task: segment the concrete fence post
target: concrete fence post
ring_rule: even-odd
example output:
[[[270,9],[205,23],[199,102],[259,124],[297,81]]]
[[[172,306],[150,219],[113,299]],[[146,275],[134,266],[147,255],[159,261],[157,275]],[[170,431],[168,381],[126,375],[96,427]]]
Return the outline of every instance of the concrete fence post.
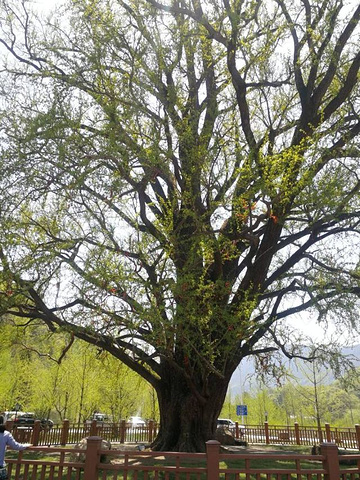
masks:
[[[269,427],[268,421],[264,423],[265,432],[265,436],[266,444],[270,444]]]
[[[358,424],[355,425],[356,437],[357,443],[357,447],[360,451],[360,425]]]
[[[210,440],[206,442],[207,470],[207,480],[219,480],[219,465],[220,461],[219,457],[220,451],[220,442],[214,440]]]
[[[85,461],[84,468],[84,473],[83,480],[97,480],[97,466],[99,462],[100,458],[101,443],[102,441],[101,437],[93,436],[87,438],[87,444]]]
[[[336,444],[328,442],[320,444],[320,451],[321,455],[325,456],[323,463],[323,467],[326,473],[324,475],[324,480],[339,480],[340,476],[339,458],[338,453],[338,448]]]
[[[65,420],[63,422],[63,426],[62,427],[60,444],[63,446],[64,446],[68,443],[70,424],[69,420]]]
[[[40,420],[35,420],[34,425],[34,426],[31,437],[31,441],[32,445],[37,446],[39,443],[40,432],[41,428],[41,424]]]

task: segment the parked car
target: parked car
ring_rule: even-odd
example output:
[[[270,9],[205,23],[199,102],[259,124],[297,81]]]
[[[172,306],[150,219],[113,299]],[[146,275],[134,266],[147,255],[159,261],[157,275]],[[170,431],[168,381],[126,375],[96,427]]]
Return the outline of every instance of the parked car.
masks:
[[[102,421],[109,421],[109,416],[106,414],[98,412],[95,412],[93,416],[93,420]]]
[[[1,423],[5,423],[8,421],[12,421],[16,424],[33,424],[35,420],[35,414],[31,412],[15,411],[5,411],[0,414],[1,419]]]
[[[112,417],[104,413],[99,412],[95,412],[91,418],[85,421],[85,424],[90,425],[95,419],[97,427],[98,426],[111,426],[109,425],[113,422]]]
[[[217,421],[217,427],[223,426],[229,428],[230,430],[235,428],[236,425],[234,421],[230,419],[219,418]]]
[[[235,433],[236,425],[236,424],[233,420],[229,419],[227,419],[219,418],[217,421],[217,427],[223,427],[227,428],[233,435]],[[239,435],[242,437],[245,433],[245,425],[239,425],[241,424],[238,425],[239,429]]]
[[[54,426],[54,422],[50,419],[42,419],[40,420],[42,428],[49,430],[50,429]]]
[[[35,413],[29,412],[16,412],[18,413],[11,418],[15,425],[21,425],[26,426],[30,425],[33,426],[35,422],[36,418]]]
[[[18,412],[19,411],[2,411],[0,415],[0,423],[5,423],[13,418]]]
[[[142,418],[138,416],[132,416],[130,417],[129,418],[128,423],[131,423],[133,427],[134,426],[144,426],[146,425],[146,421]]]
[[[54,423],[51,419],[38,419],[34,412],[11,411],[6,411],[1,414],[4,422],[9,421],[13,421],[15,426],[33,427],[36,420],[40,420],[42,429],[49,429],[53,427]]]

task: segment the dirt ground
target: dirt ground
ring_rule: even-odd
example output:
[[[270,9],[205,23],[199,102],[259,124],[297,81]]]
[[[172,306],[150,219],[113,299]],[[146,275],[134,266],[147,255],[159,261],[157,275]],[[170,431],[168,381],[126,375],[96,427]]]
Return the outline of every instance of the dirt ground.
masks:
[[[299,453],[307,454],[311,454],[312,446],[305,447],[303,446],[298,448],[288,445],[264,445],[260,444],[256,445],[252,444],[247,446],[223,446],[222,449],[223,452],[234,453],[256,453],[263,454],[272,453],[277,454],[281,453],[286,454],[301,454]]]

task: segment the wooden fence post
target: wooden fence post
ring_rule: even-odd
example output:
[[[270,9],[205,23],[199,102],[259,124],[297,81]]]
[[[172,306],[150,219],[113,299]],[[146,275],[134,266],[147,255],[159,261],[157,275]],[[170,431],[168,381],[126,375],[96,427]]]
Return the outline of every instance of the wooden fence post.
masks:
[[[152,420],[150,420],[148,424],[148,442],[151,443],[153,442],[154,426],[154,421]]]
[[[326,473],[324,475],[324,480],[339,480],[340,476],[340,472],[338,452],[338,446],[334,443],[322,443],[320,446],[320,451],[321,455],[325,456],[323,463],[323,467]]]
[[[296,443],[297,445],[301,445],[300,433],[299,429],[299,425],[296,421],[294,424],[295,434]]]
[[[5,427],[7,431],[12,432],[14,426],[14,422],[10,420],[7,420],[5,423]]]
[[[235,422],[235,438],[238,439],[239,439],[239,423],[237,422]]]
[[[83,480],[97,480],[97,466],[99,462],[100,455],[99,452],[101,448],[101,444],[102,440],[101,437],[93,436],[87,438],[87,447],[85,453],[85,457],[84,472]]]
[[[355,425],[356,437],[357,443],[357,447],[360,451],[360,425],[358,424]]]
[[[269,426],[268,422],[265,422],[264,424],[265,430],[265,434],[266,444],[270,444],[269,430]]]
[[[40,420],[35,420],[34,425],[34,426],[31,437],[31,441],[32,445],[37,446],[39,443],[40,432],[41,428],[41,424]]]
[[[90,429],[89,437],[90,435],[90,437],[98,435],[97,434],[97,420],[93,419],[91,422]]]
[[[321,425],[318,425],[317,428],[318,436],[320,445],[322,443],[324,443],[323,432]]]
[[[63,422],[62,430],[61,435],[61,439],[60,443],[63,447],[64,446],[68,443],[69,431],[70,424],[68,419],[67,421],[66,418]]]
[[[325,424],[326,440],[326,442],[330,442],[332,441],[331,438],[331,433],[330,424],[326,423]]]
[[[214,440],[210,440],[206,442],[206,447],[207,469],[207,480],[219,480],[219,464],[220,442]]]
[[[120,443],[125,443],[126,431],[126,424],[125,420],[122,420],[120,423]]]

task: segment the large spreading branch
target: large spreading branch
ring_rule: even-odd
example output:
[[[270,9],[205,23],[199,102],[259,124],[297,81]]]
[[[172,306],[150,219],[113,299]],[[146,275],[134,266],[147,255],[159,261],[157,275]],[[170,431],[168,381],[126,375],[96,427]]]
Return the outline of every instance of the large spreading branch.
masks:
[[[40,88],[51,86],[47,114],[27,106],[32,113],[23,133],[6,126],[20,153],[14,172],[21,170],[22,158],[32,158],[34,168],[25,165],[30,179],[39,182],[38,188],[21,179],[25,192],[18,218],[22,233],[2,250],[3,269],[27,296],[17,310],[13,305],[6,312],[24,318],[41,319],[53,330],[60,325],[74,331],[78,337],[104,348],[153,383],[162,373],[159,365],[168,361],[183,373],[194,391],[196,380],[213,374],[224,380],[242,356],[283,347],[281,341],[273,336],[275,346],[261,347],[261,342],[280,319],[342,294],[358,295],[358,276],[338,263],[331,264],[313,251],[340,233],[358,235],[358,207],[359,181],[346,172],[349,186],[326,215],[320,215],[321,206],[304,206],[304,191],[320,184],[326,168],[341,158],[345,165],[360,156],[356,141],[360,131],[357,96],[360,54],[355,42],[360,14],[359,6],[339,30],[340,1],[329,12],[325,1],[315,10],[309,0],[301,2],[297,19],[285,0],[277,0],[270,14],[262,3],[223,2],[218,16],[202,2],[144,0],[137,5],[119,2],[125,17],[115,21],[111,16],[91,13],[79,23],[92,26],[76,35],[55,31],[64,42],[37,56],[31,40],[30,18],[25,9],[23,48],[18,45],[13,23],[0,41],[15,61],[25,66],[24,70],[13,65],[9,73]],[[70,276],[80,298],[53,306],[46,294],[59,271]],[[341,289],[332,282],[308,289],[293,278],[308,277],[309,263],[329,276],[341,274],[354,283]],[[71,322],[71,315],[82,307],[85,318],[111,319],[92,332]],[[287,38],[292,38],[291,61],[275,70],[276,52]],[[51,266],[41,281],[24,282],[14,266],[42,276],[47,252]],[[290,294],[311,292],[302,304],[284,308]],[[102,255],[112,259],[108,264],[111,287],[98,271]],[[40,215],[33,200],[34,191],[47,210]],[[76,44],[86,30],[92,32],[84,47]],[[321,39],[313,33],[327,22],[327,32]],[[236,341],[229,337],[235,323],[238,328]],[[223,356],[216,356],[215,347],[224,349]],[[27,252],[21,265],[22,242]],[[197,375],[195,365],[201,365],[203,375]],[[18,151],[9,147],[8,159]],[[8,215],[5,223],[14,228]],[[144,344],[152,351],[145,354]],[[109,334],[118,327],[118,335]]]

